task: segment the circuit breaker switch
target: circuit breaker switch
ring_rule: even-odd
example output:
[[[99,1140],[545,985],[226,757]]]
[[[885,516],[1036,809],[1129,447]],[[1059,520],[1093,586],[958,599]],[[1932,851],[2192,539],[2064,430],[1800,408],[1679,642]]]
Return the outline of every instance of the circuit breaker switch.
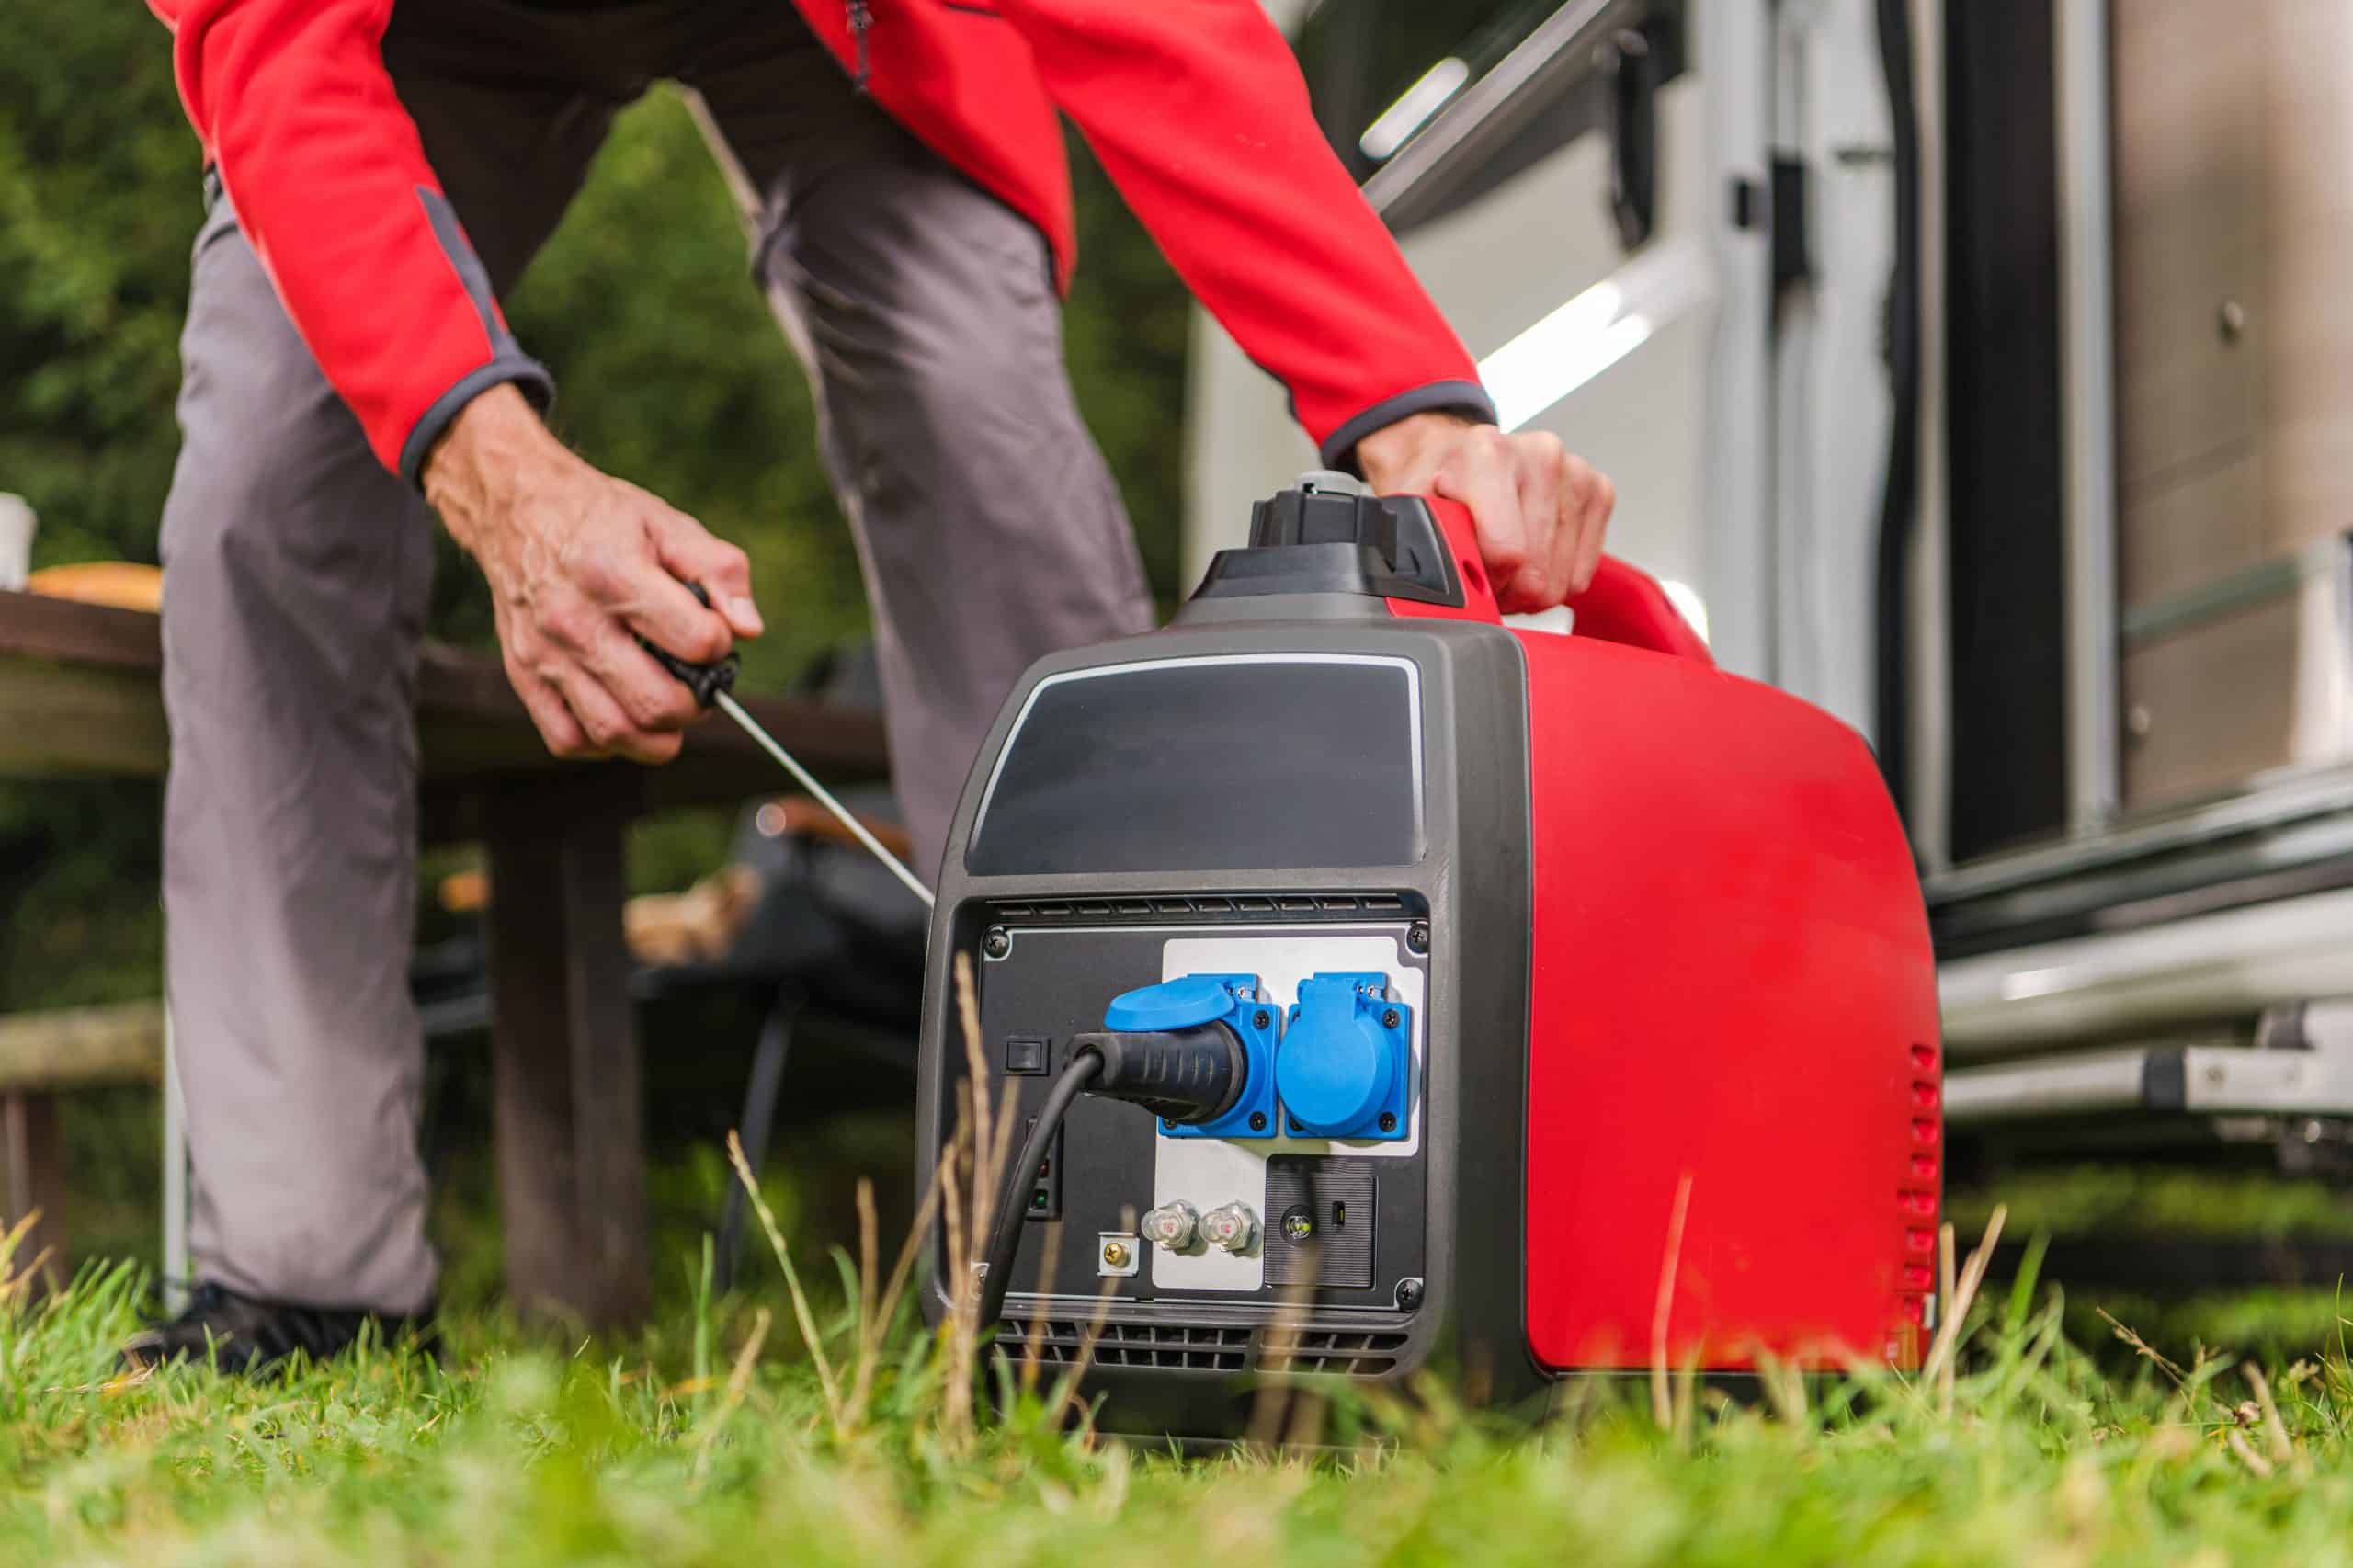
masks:
[[[1154,1208],[1143,1217],[1141,1225],[1142,1234],[1170,1253],[1182,1251],[1193,1245],[1199,1230],[1199,1216],[1192,1205],[1178,1199]]]
[[[1237,1201],[1221,1205],[1203,1216],[1199,1222],[1199,1233],[1208,1245],[1233,1254],[1246,1253],[1256,1242],[1259,1226],[1257,1215],[1247,1204]]]

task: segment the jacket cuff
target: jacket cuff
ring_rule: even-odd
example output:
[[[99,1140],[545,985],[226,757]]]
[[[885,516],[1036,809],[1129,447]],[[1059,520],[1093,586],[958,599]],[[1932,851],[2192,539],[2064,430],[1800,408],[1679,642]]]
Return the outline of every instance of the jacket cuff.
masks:
[[[1362,438],[1414,414],[1438,411],[1456,413],[1482,424],[1497,424],[1497,416],[1487,392],[1478,382],[1470,381],[1442,381],[1419,386],[1389,397],[1343,422],[1320,444],[1320,460],[1326,468],[1362,477],[1354,449]]]
[[[544,414],[553,401],[553,377],[543,365],[507,346],[489,362],[466,373],[433,401],[411,429],[401,449],[399,469],[402,477],[421,490],[423,468],[434,447],[458,413],[474,397],[494,386],[514,382],[536,409]]]

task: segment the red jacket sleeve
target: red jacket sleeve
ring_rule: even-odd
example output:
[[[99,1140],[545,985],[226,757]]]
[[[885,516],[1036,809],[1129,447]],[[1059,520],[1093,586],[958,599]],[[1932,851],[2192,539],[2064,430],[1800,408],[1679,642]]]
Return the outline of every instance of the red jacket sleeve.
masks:
[[[1492,422],[1495,414],[1472,362],[1323,137],[1291,51],[1255,0],[996,0],[1029,43],[1050,95],[1077,124],[1113,180],[1184,280],[1253,359],[1290,387],[1296,414],[1331,467],[1352,468],[1357,440],[1411,412],[1444,408]]]
[[[175,35],[175,69],[182,99],[244,233],[321,369],[355,414],[379,460],[415,482],[438,434],[470,397],[501,381],[515,381],[543,403],[552,386],[545,369],[522,353],[506,327],[482,267],[425,158],[421,142],[381,62],[381,44],[392,0],[150,0]]]

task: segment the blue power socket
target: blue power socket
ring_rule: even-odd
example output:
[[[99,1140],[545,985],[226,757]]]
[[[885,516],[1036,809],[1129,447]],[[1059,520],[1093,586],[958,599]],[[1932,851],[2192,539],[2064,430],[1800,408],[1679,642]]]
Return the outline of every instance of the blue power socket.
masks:
[[[1295,1136],[1395,1142],[1409,1136],[1411,1007],[1388,996],[1388,977],[1379,973],[1320,973],[1302,982],[1279,1041],[1275,1074],[1288,1131]]]
[[[1257,974],[1196,973],[1125,994],[1114,1001],[1105,1017],[1106,1028],[1183,1028],[1215,1022],[1230,1028],[1244,1048],[1246,1075],[1243,1092],[1234,1106],[1211,1122],[1195,1125],[1159,1123],[1160,1135],[1172,1138],[1253,1139],[1277,1136],[1275,1068],[1281,1014],[1272,1003],[1263,1000]]]

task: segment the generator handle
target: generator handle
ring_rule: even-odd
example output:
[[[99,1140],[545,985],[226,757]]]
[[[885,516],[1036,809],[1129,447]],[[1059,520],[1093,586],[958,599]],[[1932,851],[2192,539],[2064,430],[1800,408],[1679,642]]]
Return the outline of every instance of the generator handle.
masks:
[[[1688,658],[1712,667],[1713,660],[1707,643],[1683,617],[1654,578],[1636,566],[1605,553],[1600,559],[1587,589],[1567,600],[1574,618],[1574,634]]]
[[[1572,634],[1689,659],[1711,667],[1714,662],[1705,641],[1684,619],[1655,579],[1640,568],[1613,556],[1603,555],[1586,589],[1566,601],[1575,619]],[[1389,601],[1395,613],[1495,621],[1501,619],[1467,508],[1450,500],[1425,497],[1457,562],[1466,602],[1459,608],[1415,605],[1397,598]]]

